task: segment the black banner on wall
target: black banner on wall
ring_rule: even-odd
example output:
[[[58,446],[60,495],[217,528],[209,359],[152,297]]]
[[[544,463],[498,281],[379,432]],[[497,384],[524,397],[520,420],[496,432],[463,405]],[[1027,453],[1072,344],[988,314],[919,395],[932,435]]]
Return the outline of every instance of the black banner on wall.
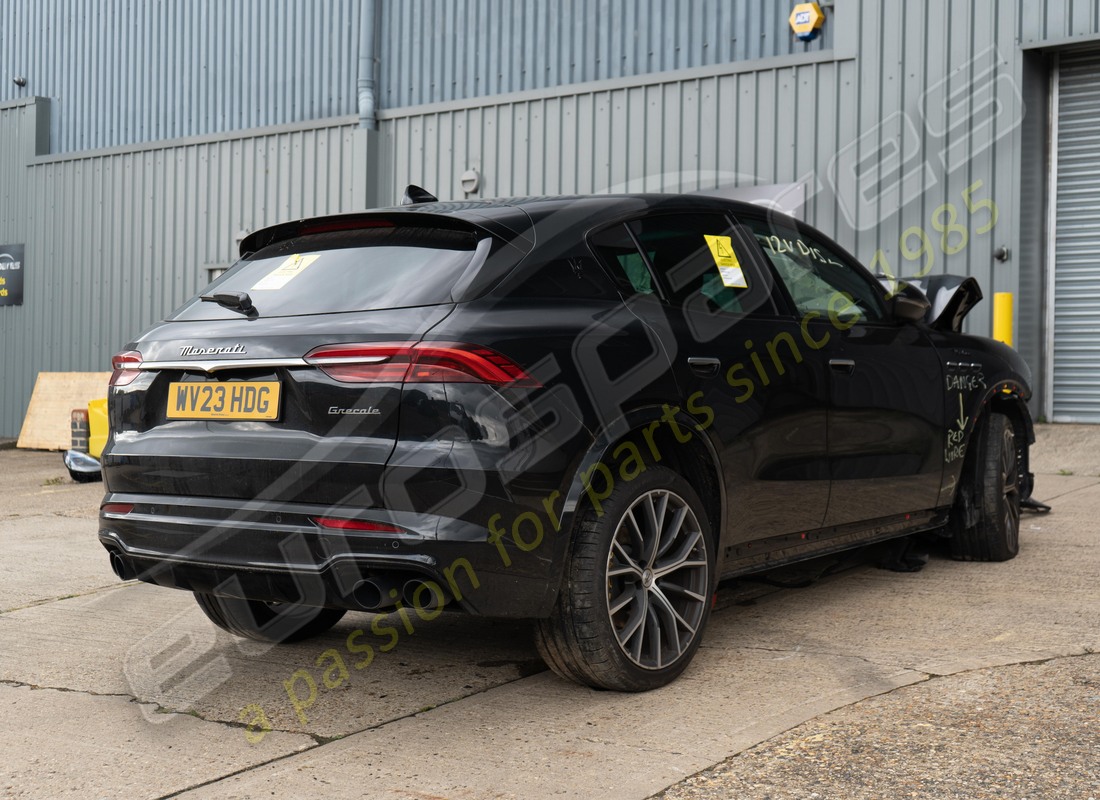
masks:
[[[23,291],[24,257],[25,245],[0,245],[0,306],[23,305]]]

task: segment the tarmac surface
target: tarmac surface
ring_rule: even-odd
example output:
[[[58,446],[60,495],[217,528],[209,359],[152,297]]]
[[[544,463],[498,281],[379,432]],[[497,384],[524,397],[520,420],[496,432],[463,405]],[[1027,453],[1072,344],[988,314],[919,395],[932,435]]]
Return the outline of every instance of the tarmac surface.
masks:
[[[659,795],[663,800],[698,800],[714,798],[766,798],[773,800],[904,798],[1019,798],[1081,800],[1100,797],[1100,655],[1095,654],[965,672],[936,678],[848,706],[803,724],[691,778]]]
[[[724,587],[697,660],[674,685],[639,696],[597,692],[568,684],[545,670],[533,648],[528,626],[445,614],[368,659],[353,648],[375,621],[370,614],[349,614],[331,633],[312,641],[275,647],[243,642],[213,628],[186,593],[116,580],[94,535],[101,484],[71,484],[57,454],[0,450],[5,486],[0,512],[0,719],[0,797],[221,797],[536,798],[546,797],[677,798],[1100,798],[1100,596],[1096,520],[1100,513],[1100,426],[1041,426],[1033,458],[1037,497],[1054,505],[1052,514],[1023,516],[1021,556],[1004,564],[963,564],[937,556],[918,574],[877,570],[866,553],[847,557],[841,570],[802,589],[782,589],[755,580]],[[820,571],[819,563],[775,577],[791,580]]]

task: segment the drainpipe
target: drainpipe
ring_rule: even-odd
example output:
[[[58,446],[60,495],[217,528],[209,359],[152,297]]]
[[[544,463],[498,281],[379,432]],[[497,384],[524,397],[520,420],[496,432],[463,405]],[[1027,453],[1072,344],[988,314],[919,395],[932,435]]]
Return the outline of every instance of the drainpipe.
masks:
[[[359,62],[357,88],[359,119],[359,127],[372,130],[377,129],[375,93],[375,73],[377,33],[377,4],[376,0],[363,0],[361,11],[359,51]]]

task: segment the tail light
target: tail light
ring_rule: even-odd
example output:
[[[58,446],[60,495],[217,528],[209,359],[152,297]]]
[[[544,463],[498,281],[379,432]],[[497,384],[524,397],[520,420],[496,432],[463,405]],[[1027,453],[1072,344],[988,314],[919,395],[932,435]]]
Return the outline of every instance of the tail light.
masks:
[[[499,386],[539,387],[539,383],[514,362],[492,349],[470,344],[442,342],[347,344],[323,346],[313,350],[305,356],[306,362],[318,367],[335,380],[351,383],[480,383]]]
[[[140,366],[143,360],[142,354],[138,351],[126,351],[116,354],[111,360],[113,371],[109,386],[124,386],[135,380],[140,373]]]

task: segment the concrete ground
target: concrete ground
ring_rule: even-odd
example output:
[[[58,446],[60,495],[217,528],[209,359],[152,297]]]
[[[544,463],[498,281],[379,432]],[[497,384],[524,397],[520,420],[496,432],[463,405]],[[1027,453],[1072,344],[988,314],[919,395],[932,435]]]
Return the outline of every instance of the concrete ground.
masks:
[[[310,642],[274,647],[236,640],[207,623],[188,594],[115,580],[95,536],[94,515],[103,487],[71,484],[57,454],[0,451],[5,488],[0,514],[0,750],[0,797],[141,797],[362,796],[384,798],[696,797],[793,798],[932,797],[1099,798],[1100,598],[1095,519],[1100,512],[1100,427],[1041,426],[1034,456],[1038,497],[1055,506],[1049,516],[1024,515],[1021,557],[1004,564],[963,564],[936,557],[918,574],[885,573],[858,559],[806,589],[783,589],[750,580],[722,589],[703,647],[684,677],[667,688],[639,696],[597,692],[571,685],[543,670],[525,625],[446,615],[405,632],[388,652],[357,652],[373,616],[350,613],[331,633]]]

